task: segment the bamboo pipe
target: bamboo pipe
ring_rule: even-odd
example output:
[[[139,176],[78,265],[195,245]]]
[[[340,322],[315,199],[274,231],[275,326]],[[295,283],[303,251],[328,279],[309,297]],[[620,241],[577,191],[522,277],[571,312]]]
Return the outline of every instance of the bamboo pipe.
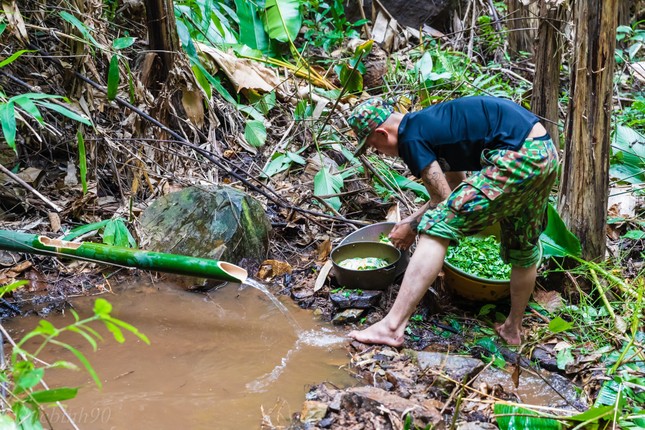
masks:
[[[169,273],[243,283],[249,275],[246,270],[233,264],[216,260],[173,254],[148,251],[88,242],[74,242],[55,239],[39,235],[0,230],[0,249],[18,252],[69,257],[78,259]]]

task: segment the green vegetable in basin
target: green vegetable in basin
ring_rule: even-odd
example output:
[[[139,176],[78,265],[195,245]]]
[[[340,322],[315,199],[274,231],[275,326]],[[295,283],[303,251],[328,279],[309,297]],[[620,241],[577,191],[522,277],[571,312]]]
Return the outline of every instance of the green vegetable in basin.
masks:
[[[510,279],[511,266],[503,262],[499,254],[500,250],[500,245],[495,236],[481,237],[472,236],[462,239],[458,245],[449,247],[446,256],[445,261],[464,272],[477,277],[496,280],[506,280]]]
[[[380,258],[372,257],[368,257],[362,258],[358,257],[356,258],[349,258],[342,261],[337,264],[341,267],[352,270],[373,270],[385,267],[391,264],[386,260]]]

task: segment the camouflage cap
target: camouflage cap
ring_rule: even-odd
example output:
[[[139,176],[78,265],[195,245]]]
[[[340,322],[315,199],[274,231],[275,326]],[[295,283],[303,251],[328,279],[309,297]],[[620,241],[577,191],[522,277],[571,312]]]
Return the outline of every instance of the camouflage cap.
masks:
[[[347,120],[356,135],[359,143],[354,156],[360,155],[366,147],[365,140],[373,131],[387,120],[394,111],[393,105],[389,102],[377,97],[366,100],[354,108]]]

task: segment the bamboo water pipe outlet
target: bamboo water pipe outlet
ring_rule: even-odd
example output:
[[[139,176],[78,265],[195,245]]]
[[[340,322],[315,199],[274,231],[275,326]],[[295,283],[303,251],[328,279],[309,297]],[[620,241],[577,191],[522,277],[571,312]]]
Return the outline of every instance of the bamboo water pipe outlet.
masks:
[[[73,242],[55,239],[40,235],[0,230],[0,249],[17,252],[68,257],[83,260],[169,273],[243,283],[249,275],[246,270],[231,263],[210,259],[120,247],[88,242]]]

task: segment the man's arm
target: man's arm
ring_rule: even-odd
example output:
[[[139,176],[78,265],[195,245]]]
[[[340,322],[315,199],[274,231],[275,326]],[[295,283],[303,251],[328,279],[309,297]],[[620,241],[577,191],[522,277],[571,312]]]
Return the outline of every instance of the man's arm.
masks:
[[[416,230],[420,222],[422,216],[426,211],[435,207],[450,195],[451,188],[444,174],[437,161],[434,161],[421,172],[421,178],[423,183],[432,198],[422,206],[414,213],[395,225],[389,236],[390,240],[395,247],[402,249],[406,249],[413,244],[416,234]]]

